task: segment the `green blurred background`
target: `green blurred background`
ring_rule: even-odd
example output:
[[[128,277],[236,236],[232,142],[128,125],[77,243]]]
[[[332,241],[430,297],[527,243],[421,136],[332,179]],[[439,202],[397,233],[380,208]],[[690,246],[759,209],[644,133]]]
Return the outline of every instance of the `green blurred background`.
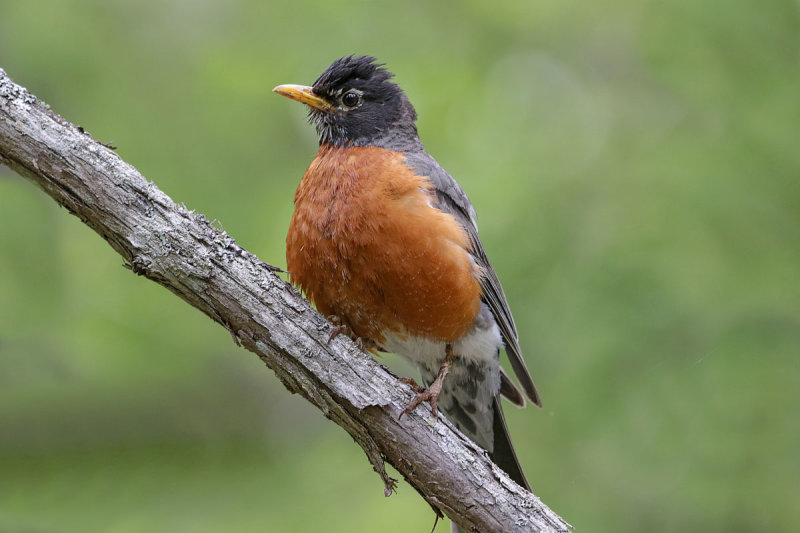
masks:
[[[390,2],[26,1],[1,0],[0,5],[0,66],[66,118],[118,147],[118,153],[177,201],[218,220],[241,245],[281,267],[294,190],[317,145],[303,108],[269,92],[278,83],[310,83],[334,58],[355,52],[376,55],[388,64],[420,113],[419,128],[427,148],[462,184],[479,211],[482,239],[509,296],[525,352],[544,399],[545,409],[508,410],[512,435],[537,495],[581,531],[799,531],[800,519],[800,6],[796,1],[547,2],[535,1]],[[100,238],[29,183],[2,167],[0,184],[0,532],[278,532],[429,531],[434,515],[406,483],[388,500],[362,452],[345,433],[298,397],[289,395],[257,357],[233,345],[228,333],[160,287],[121,268],[122,260]]]

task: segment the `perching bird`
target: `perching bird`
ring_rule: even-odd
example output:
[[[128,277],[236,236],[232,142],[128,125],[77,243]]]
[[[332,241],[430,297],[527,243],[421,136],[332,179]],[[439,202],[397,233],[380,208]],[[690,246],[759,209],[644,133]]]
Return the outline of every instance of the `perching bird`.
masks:
[[[523,396],[499,365],[499,350],[504,347],[516,377],[528,398],[541,407],[540,399],[522,356],[515,325],[504,292],[479,240],[474,208],[460,186],[425,150],[417,134],[415,110],[400,87],[390,80],[394,76],[372,57],[350,56],[335,60],[311,86],[279,85],[274,92],[306,104],[320,139],[320,149],[304,175],[295,194],[295,208],[287,238],[287,262],[291,282],[301,288],[322,314],[335,316],[341,327],[371,347],[401,355],[419,367],[426,389],[419,389],[404,413],[411,412],[421,401],[429,401],[435,415],[437,407],[465,434],[490,453],[491,458],[517,482],[530,489],[513,450],[499,400],[501,394],[520,407],[526,403]]]

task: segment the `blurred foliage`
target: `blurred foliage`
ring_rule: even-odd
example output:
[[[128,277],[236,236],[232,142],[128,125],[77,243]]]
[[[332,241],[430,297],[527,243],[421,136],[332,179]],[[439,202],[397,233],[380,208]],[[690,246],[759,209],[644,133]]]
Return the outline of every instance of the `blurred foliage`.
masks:
[[[419,127],[425,145],[462,184],[479,210],[483,241],[505,286],[546,408],[509,411],[510,429],[536,493],[580,531],[797,531],[800,527],[800,283],[800,5],[796,1],[546,2],[304,2],[121,0],[23,2],[0,2],[0,67],[69,120],[119,147],[118,153],[176,200],[219,221],[238,242],[269,262],[284,266],[283,241],[292,209],[293,190],[317,147],[302,107],[269,93],[278,83],[310,83],[336,56],[369,53],[386,61],[420,113]],[[299,398],[290,396],[254,355],[233,347],[228,333],[163,289],[121,268],[122,260],[101,239],[23,179],[0,170],[0,532],[429,531],[434,515],[405,483],[389,500],[361,452],[344,433]]]

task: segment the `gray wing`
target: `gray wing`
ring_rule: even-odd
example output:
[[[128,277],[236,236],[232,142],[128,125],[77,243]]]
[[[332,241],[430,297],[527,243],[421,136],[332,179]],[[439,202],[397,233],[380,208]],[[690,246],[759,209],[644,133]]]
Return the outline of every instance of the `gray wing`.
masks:
[[[435,186],[439,209],[451,214],[461,223],[469,236],[472,247],[472,254],[477,264],[484,268],[481,283],[483,293],[482,298],[488,305],[497,323],[505,345],[505,349],[515,375],[526,394],[537,406],[541,407],[541,401],[531,376],[525,364],[519,344],[517,330],[502,287],[479,239],[475,210],[458,183],[424,150],[406,153],[405,158],[406,162],[418,175],[427,176]]]

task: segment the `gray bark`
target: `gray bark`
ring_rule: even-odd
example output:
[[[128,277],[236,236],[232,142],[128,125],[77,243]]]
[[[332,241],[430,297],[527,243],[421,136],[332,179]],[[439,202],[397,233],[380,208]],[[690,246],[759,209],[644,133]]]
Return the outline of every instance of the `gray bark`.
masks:
[[[385,460],[395,467],[434,509],[440,509],[466,531],[497,532],[564,532],[570,526],[532,494],[514,483],[476,446],[444,419],[434,421],[425,405],[399,420],[398,415],[411,398],[411,389],[343,335],[327,343],[332,326],[266,264],[242,248],[222,230],[212,225],[204,216],[174,202],[134,168],[86,132],[52,112],[49,107],[13,81],[0,68],[0,162],[33,182],[107,241],[125,259],[127,268],[164,286],[229,330],[234,341],[259,356],[291,392],[300,394],[351,435],[363,450],[382,480],[388,497],[396,486],[385,470]]]

